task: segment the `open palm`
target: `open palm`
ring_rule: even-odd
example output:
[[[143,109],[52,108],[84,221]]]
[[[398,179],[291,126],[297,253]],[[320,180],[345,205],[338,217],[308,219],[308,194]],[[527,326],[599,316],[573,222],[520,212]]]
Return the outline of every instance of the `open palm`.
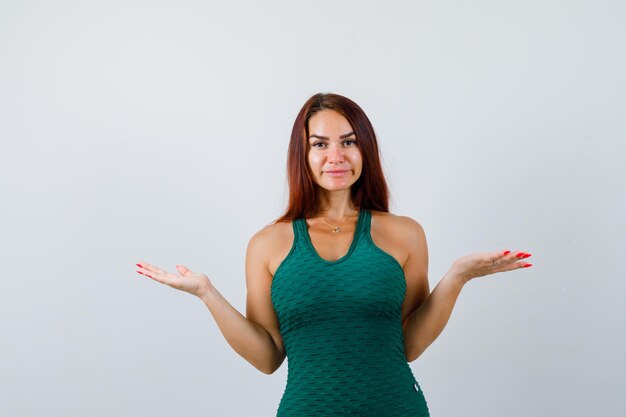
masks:
[[[198,296],[202,294],[210,284],[209,278],[205,275],[194,272],[182,265],[177,265],[178,275],[170,273],[162,269],[149,264],[145,262],[140,262],[136,264],[139,268],[136,272],[149,277],[159,282],[167,285],[173,288]]]
[[[465,283],[474,278],[491,274],[508,271],[531,266],[532,264],[519,261],[533,255],[529,253],[518,251],[499,251],[493,252],[478,253],[465,256],[455,261],[452,266],[456,273],[460,275],[463,279]]]

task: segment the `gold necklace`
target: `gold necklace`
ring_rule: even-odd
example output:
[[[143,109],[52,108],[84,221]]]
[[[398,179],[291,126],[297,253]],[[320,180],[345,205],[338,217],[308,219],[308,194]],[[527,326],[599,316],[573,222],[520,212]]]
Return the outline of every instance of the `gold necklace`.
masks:
[[[333,228],[333,232],[336,233],[340,232],[342,230],[340,226],[335,226],[329,223],[322,219],[320,220],[324,223],[325,223]]]
[[[340,232],[341,231],[341,227],[335,226],[334,226],[323,220],[321,221],[323,222],[332,227],[333,227],[333,232],[336,233]]]

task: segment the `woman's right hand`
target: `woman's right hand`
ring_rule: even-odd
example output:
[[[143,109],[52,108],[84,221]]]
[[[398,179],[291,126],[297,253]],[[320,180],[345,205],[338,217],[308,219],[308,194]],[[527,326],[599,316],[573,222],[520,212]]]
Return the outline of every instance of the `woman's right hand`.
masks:
[[[182,265],[177,266],[178,275],[166,271],[144,262],[140,262],[136,264],[139,268],[136,272],[149,277],[156,281],[167,285],[171,287],[200,297],[209,289],[212,284],[207,276],[199,273],[194,272]]]
[[[488,252],[471,254],[458,259],[453,264],[452,268],[454,275],[459,277],[465,283],[474,278],[502,272],[509,271],[532,266],[532,264],[519,261],[528,257],[533,256],[529,253],[518,251],[512,252],[508,250],[504,251]]]

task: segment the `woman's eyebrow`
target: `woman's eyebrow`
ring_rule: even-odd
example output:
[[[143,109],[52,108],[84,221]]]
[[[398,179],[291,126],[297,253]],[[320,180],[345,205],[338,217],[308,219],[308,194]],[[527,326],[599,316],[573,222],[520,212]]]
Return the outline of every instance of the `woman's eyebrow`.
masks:
[[[324,140],[328,140],[329,138],[327,137],[314,134],[313,134],[309,136],[309,139],[314,138],[322,139]],[[350,132],[340,136],[340,140],[341,139],[354,135],[354,132]]]

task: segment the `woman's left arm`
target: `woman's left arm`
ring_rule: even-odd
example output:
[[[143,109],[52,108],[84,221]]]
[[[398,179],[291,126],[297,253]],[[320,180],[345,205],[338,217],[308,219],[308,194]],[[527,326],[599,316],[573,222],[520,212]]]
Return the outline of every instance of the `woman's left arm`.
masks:
[[[411,362],[418,358],[442,332],[448,322],[457,299],[464,285],[472,279],[477,277],[526,267],[533,265],[519,261],[532,255],[528,253],[519,251],[504,251],[478,253],[465,256],[455,261],[452,266],[429,295],[415,310],[408,314],[402,324],[406,359]],[[413,262],[416,272],[411,275],[427,280],[427,260],[426,239],[423,230],[419,224],[412,222],[415,226],[409,250],[409,261]],[[422,264],[421,272],[415,265]],[[410,275],[406,279],[412,279]]]
[[[408,315],[403,324],[405,354],[408,362],[416,360],[436,338],[440,335],[447,323],[464,283],[460,276],[450,269],[444,276],[423,303],[414,311]]]

